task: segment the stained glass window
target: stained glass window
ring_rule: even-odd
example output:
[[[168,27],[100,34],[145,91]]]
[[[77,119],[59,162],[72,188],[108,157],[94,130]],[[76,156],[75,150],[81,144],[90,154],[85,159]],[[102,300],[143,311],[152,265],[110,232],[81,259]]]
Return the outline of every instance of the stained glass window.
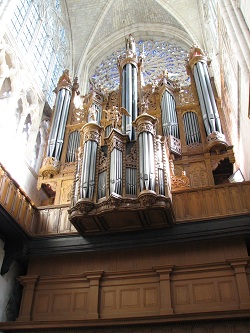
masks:
[[[69,31],[65,25],[66,20],[62,16],[62,12],[60,4],[60,0],[48,0],[44,1],[34,0],[19,0],[9,24],[9,28],[17,42],[21,47],[25,57],[33,66],[35,70],[37,80],[41,83],[41,88],[47,90],[47,100],[52,107],[53,103],[53,91],[56,85],[57,81],[64,69],[68,67],[69,49],[69,36],[66,31]]]
[[[189,85],[190,79],[186,72],[186,62],[188,51],[187,49],[170,42],[164,41],[140,40],[137,44],[137,55],[144,53],[145,56],[143,76],[145,85],[150,83],[153,84],[166,69],[169,74],[169,78],[174,81],[179,81],[180,85],[183,86]],[[117,66],[117,58],[120,54],[122,56],[126,54],[125,48],[124,48],[112,53],[97,66],[91,78],[100,83],[103,88],[109,91],[117,89],[119,82],[119,74]]]

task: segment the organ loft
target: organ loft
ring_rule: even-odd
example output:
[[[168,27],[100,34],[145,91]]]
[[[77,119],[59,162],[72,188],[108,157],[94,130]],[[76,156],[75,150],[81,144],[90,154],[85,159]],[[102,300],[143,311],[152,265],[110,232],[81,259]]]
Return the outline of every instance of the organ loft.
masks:
[[[22,289],[17,317],[13,322],[0,323],[0,329],[6,332],[36,333],[41,332],[110,332],[157,333],[222,332],[249,332],[249,243],[250,181],[233,182],[234,151],[228,137],[224,113],[209,75],[209,61],[202,49],[197,46],[192,47],[185,63],[190,80],[187,86],[180,85],[177,79],[171,79],[167,68],[151,83],[145,85],[143,78],[146,60],[145,52],[138,54],[133,35],[128,35],[124,54],[118,56],[119,88],[107,91],[97,81],[90,81],[90,92],[83,96],[79,92],[78,78],[72,79],[68,70],[64,70],[55,89],[56,97],[44,158],[38,176],[38,189],[46,194],[40,207],[35,206],[4,169],[0,167],[1,202],[15,220],[18,237],[11,231],[0,273],[6,275],[14,257],[28,260],[26,273],[18,277],[18,283]],[[8,230],[14,222],[9,220]]]
[[[228,178],[233,172],[234,155],[232,146],[228,139],[223,113],[209,76],[208,60],[203,50],[196,46],[191,49],[187,61],[187,71],[190,77],[190,86],[180,86],[177,80],[170,79],[166,68],[153,84],[143,85],[143,75],[145,59],[144,53],[137,55],[135,40],[131,34],[126,40],[126,54],[117,58],[120,81],[119,88],[113,91],[106,91],[96,82],[90,81],[90,92],[84,96],[79,95],[78,79],[71,80],[67,69],[62,75],[55,90],[56,99],[45,158],[39,172],[38,187],[43,189],[48,196],[43,205],[60,205],[69,204],[68,217],[75,229],[82,235],[134,230],[173,227],[176,220],[176,213],[183,215],[183,202],[181,196],[177,196],[173,205],[173,197],[177,192],[186,195],[187,191],[203,187],[212,187],[229,182]],[[195,200],[189,200],[185,203],[188,211],[196,211],[203,208],[202,197]],[[76,98],[81,100],[81,106],[75,104]]]

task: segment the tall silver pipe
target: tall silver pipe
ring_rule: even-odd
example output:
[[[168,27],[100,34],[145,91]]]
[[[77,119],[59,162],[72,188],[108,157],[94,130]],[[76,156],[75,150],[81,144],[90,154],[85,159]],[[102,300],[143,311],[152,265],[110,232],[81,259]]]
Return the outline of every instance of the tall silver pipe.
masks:
[[[63,143],[65,131],[66,123],[67,121],[71,94],[69,90],[65,89],[61,89],[58,93],[57,100],[55,107],[55,115],[52,123],[48,146],[47,155],[49,157],[54,157],[58,160],[60,160]]]
[[[155,190],[155,178],[154,161],[154,151],[153,142],[153,138],[152,134],[148,132],[147,135],[148,139],[149,153],[148,160],[149,158],[150,168],[150,190],[156,191]]]
[[[201,63],[199,62],[194,66],[196,66],[198,70],[198,74],[201,85],[202,92],[206,108],[207,116],[210,128],[210,131],[213,132],[215,131],[215,123],[214,114],[210,98],[209,99],[209,94],[205,78],[204,69]]]
[[[165,91],[162,98],[161,102],[162,118],[162,127],[163,135],[167,136],[171,135],[177,138],[179,138],[178,122],[177,118],[175,101],[172,95],[167,91]]]
[[[144,173],[144,169],[143,152],[143,136],[142,134],[144,133],[140,133],[139,136],[139,163],[140,179],[140,186],[141,192],[144,188],[144,183],[143,179]]]
[[[202,113],[205,127],[207,134],[208,135],[213,132],[217,131],[222,133],[221,123],[220,122],[219,115],[215,101],[210,80],[208,73],[207,66],[205,63],[198,61],[194,66],[194,76],[201,108]]]
[[[137,70],[135,66],[132,66],[132,116],[130,120],[132,129],[131,138],[133,141],[136,138],[135,131],[134,127],[132,127],[132,122],[136,119],[138,115],[137,104],[137,96],[138,94],[137,89],[138,85],[137,80]]]
[[[89,169],[89,178],[88,189],[89,193],[88,197],[93,200],[94,192],[95,179],[96,163],[97,146],[97,142],[93,141],[89,141],[87,142],[91,142],[91,151]]]
[[[124,66],[122,70],[122,106],[126,108],[126,66]],[[122,117],[122,133],[125,134],[126,132],[126,117],[124,114]]]

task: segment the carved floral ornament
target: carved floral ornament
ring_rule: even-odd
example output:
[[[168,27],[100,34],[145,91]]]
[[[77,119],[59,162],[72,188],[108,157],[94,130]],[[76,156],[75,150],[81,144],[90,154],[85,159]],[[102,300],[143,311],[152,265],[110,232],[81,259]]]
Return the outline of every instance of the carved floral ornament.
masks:
[[[180,176],[176,176],[174,172],[174,165],[173,160],[170,160],[170,170],[171,186],[172,190],[179,189],[188,188],[190,185],[190,181],[188,177],[186,175],[185,171],[181,171],[181,175]]]

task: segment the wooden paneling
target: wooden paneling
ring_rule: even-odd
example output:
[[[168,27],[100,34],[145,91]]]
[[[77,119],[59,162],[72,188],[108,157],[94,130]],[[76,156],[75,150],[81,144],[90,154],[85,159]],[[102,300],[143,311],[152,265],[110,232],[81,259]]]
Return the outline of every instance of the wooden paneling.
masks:
[[[152,314],[159,314],[160,305],[159,280],[156,273],[153,271],[135,272],[129,272],[131,273],[124,272],[124,276],[122,277],[120,272],[117,274],[106,274],[104,275],[100,285],[101,294],[100,299],[100,306],[101,310],[100,314],[101,318],[109,318],[131,316],[141,316],[148,312]]]
[[[86,272],[80,275],[42,276],[38,277],[29,275],[21,278],[24,288],[24,296],[18,321],[27,321],[28,317],[32,321],[82,319],[112,319],[145,317],[145,314],[152,316],[165,316],[189,314],[203,314],[206,319],[206,314],[224,311],[236,311],[240,309],[250,309],[249,289],[247,285],[247,277],[246,268],[248,258],[241,258],[215,263],[209,263],[181,266],[164,266],[150,267],[146,269],[108,272],[110,271],[98,271]],[[55,261],[55,265],[60,264]]]

